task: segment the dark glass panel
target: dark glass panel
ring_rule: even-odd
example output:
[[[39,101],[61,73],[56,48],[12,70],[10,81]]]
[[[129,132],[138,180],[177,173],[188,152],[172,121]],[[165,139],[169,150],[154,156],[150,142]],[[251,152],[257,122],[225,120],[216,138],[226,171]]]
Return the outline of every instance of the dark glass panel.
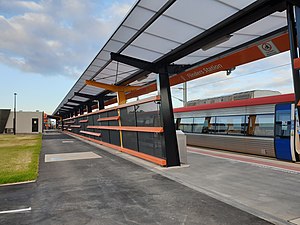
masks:
[[[139,151],[138,150],[138,133],[136,132],[122,131],[123,147],[133,150]]]
[[[158,103],[154,102],[148,102],[150,103],[146,103],[138,105],[135,106],[136,116],[137,122],[137,126],[148,127],[161,127],[162,125],[161,119],[160,116],[160,108]]]
[[[163,135],[161,134],[151,133],[139,132],[138,136],[139,142],[139,151],[147,154],[161,158],[165,158],[165,152],[161,149],[163,149],[162,145],[163,141]]]
[[[136,120],[135,111],[135,107],[133,106],[125,108],[123,108],[121,110],[121,122],[122,126],[136,126]]]
[[[109,130],[110,139],[110,143],[115,145],[120,146],[120,135],[119,131],[111,130]]]

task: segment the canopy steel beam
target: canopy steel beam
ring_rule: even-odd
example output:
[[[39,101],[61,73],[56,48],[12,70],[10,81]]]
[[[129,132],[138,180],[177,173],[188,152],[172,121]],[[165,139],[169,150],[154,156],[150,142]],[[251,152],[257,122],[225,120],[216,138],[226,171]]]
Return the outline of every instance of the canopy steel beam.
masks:
[[[83,93],[78,92],[74,92],[74,95],[77,96],[89,99],[96,99],[96,96]]]
[[[60,109],[59,112],[63,113],[67,113],[71,111],[70,110],[64,109]]]
[[[64,105],[65,106],[61,107],[61,109],[72,110],[75,108],[73,107],[71,107]]]
[[[83,101],[74,100],[70,99],[68,99],[68,102],[80,104],[81,105],[86,103],[86,101],[83,102]]]
[[[143,60],[124,55],[117,53],[111,53],[111,59],[129,65],[136,67],[145,71],[156,73],[160,73],[161,71],[163,72],[166,66],[167,66],[168,72],[169,74],[173,74],[180,73],[184,71],[188,68],[192,66],[190,65],[179,65],[173,64],[171,65],[166,65],[158,63],[153,63]]]
[[[64,106],[75,108],[79,106],[80,105],[73,105],[66,103],[65,102]]]

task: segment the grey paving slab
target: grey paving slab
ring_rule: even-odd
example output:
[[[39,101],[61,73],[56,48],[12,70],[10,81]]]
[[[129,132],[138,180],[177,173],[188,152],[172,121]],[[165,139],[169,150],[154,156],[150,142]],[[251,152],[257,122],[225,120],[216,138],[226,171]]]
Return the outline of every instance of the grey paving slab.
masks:
[[[101,156],[92,152],[76,152],[74,153],[69,153],[51,154],[45,154],[45,162],[58,162],[72,160],[92,159],[102,158]],[[73,143],[73,142],[74,141],[70,142]],[[70,143],[69,141],[68,143]]]
[[[176,182],[140,166],[75,139],[73,143],[63,144],[61,139],[70,139],[70,137],[62,134],[58,135],[44,135],[39,177],[36,183],[9,187],[0,187],[0,210],[9,210],[29,207],[33,209],[29,212],[0,215],[0,224],[106,224],[203,224],[226,224],[230,225],[241,224],[271,224],[266,221]],[[91,151],[102,156],[102,160],[78,160],[55,163],[43,163],[44,154],[56,154],[77,151]]]

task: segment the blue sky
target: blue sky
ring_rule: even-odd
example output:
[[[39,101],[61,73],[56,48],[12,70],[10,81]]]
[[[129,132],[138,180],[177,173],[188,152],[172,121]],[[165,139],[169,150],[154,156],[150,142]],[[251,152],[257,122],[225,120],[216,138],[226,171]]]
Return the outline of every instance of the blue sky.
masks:
[[[0,108],[13,108],[13,92],[17,93],[18,110],[30,111],[39,110],[51,114],[114,31],[136,0],[46,0],[36,1],[14,0],[0,0],[0,81],[1,85],[0,92]],[[293,92],[288,52],[253,63],[238,67],[230,76],[226,76],[224,71],[204,78],[189,82],[188,99],[206,98],[255,89],[266,89],[277,90],[283,93]],[[182,91],[177,88],[181,85],[172,88],[173,95],[178,98],[182,98]],[[182,106],[181,102],[173,98],[175,107]]]

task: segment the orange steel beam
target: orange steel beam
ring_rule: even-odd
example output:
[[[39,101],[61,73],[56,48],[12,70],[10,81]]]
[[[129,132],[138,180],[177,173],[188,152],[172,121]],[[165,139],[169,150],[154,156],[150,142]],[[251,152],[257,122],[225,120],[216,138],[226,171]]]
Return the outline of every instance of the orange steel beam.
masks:
[[[94,81],[90,80],[86,80],[85,82],[87,86],[88,85],[105,89],[111,91],[116,92],[117,94],[117,101],[119,105],[125,104],[126,102],[126,96],[125,92],[128,92],[136,90],[141,87],[139,86],[120,86],[112,85],[104,83]]]
[[[132,131],[145,132],[158,133],[162,133],[163,131],[163,127],[142,127],[124,126],[87,126],[88,129],[104,129],[111,130],[128,131]]]
[[[246,48],[221,58],[198,66],[192,69],[186,71],[179,74],[173,75],[170,79],[170,85],[172,86],[195,79],[209,75],[220,71],[224,71],[240,65],[255,61],[267,57],[261,50],[259,46],[270,41],[275,45],[279,52],[283,52],[290,49],[289,42],[288,33],[283,34],[278,36],[252,45]],[[128,99],[135,97],[152,92],[157,90],[157,83],[153,83],[142,87],[125,95],[127,100]],[[112,99],[105,102],[105,105],[109,105],[115,103],[117,99]]]
[[[81,125],[70,125],[71,128],[81,128]]]
[[[119,92],[119,91],[123,92],[127,92],[136,90],[141,87],[139,86],[119,86],[107,84],[90,80],[86,80],[85,83],[88,85],[101,88],[115,92]]]
[[[100,118],[96,120],[98,121],[113,121],[121,119],[120,118],[120,116],[112,116],[114,117],[110,117]]]
[[[101,133],[97,133],[93,132],[83,131],[81,129],[80,133],[86,134],[94,136],[101,137],[102,136]]]

